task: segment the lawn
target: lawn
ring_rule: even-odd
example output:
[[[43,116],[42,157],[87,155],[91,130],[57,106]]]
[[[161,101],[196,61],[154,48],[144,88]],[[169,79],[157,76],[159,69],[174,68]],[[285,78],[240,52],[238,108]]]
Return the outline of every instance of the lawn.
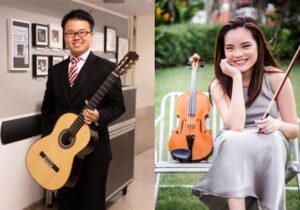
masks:
[[[195,196],[192,196],[190,187],[196,184],[202,176],[198,174],[163,174],[161,181],[161,186],[171,186],[169,187],[162,187],[159,192],[156,210],[208,210]],[[156,83],[155,94],[155,116],[158,117],[160,112],[160,103],[164,95],[173,91],[189,91],[191,72],[190,70],[183,66],[184,67],[167,68],[156,71],[155,79]],[[204,68],[199,68],[197,75],[197,89],[200,91],[207,91],[207,88],[213,76],[213,69],[212,64],[206,64]],[[300,64],[296,64],[293,69],[290,76],[293,86],[296,98],[298,116],[300,112],[300,94],[296,94],[300,92]],[[300,200],[296,190],[287,190],[287,210],[291,210],[300,209]],[[296,186],[295,180],[291,181],[288,186]],[[285,63],[281,65],[286,68],[289,63]],[[182,185],[186,187],[175,187]],[[174,187],[169,185],[177,185]]]

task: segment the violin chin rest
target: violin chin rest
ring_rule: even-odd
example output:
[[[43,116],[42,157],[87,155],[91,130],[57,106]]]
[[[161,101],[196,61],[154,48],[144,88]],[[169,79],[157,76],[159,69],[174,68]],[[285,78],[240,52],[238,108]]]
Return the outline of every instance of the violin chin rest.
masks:
[[[179,160],[189,160],[189,159],[191,155],[191,151],[187,149],[173,149],[175,150],[171,151],[171,154],[174,159]]]

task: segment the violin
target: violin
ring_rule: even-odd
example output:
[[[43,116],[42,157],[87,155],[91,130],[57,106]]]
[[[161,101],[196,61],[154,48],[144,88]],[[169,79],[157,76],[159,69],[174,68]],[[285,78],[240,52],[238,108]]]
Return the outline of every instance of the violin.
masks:
[[[196,92],[196,74],[200,59],[200,56],[196,54],[193,55],[192,71],[190,88],[190,92],[186,92],[177,98],[176,103],[176,110],[177,118],[179,118],[179,124],[177,128],[173,130],[170,138],[168,144],[168,148],[173,158],[182,162],[193,162],[202,160],[207,158],[212,152],[213,145],[212,140],[212,135],[211,130],[205,127],[205,120],[209,117],[210,107],[210,101],[208,96],[201,92]]]

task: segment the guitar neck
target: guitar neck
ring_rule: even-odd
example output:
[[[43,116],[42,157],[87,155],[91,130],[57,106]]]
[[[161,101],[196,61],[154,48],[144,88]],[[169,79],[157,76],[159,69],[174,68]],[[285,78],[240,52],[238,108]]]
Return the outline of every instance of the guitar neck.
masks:
[[[90,102],[84,107],[92,110],[96,108],[101,100],[102,100],[108,91],[116,81],[119,77],[120,76],[113,71],[107,78],[97,91],[89,101]],[[74,136],[75,136],[80,129],[83,125],[84,123],[84,119],[83,112],[80,112],[80,113],[76,119],[72,124],[69,129],[70,134]]]
[[[100,101],[101,101],[108,91],[116,81],[119,77],[115,72],[112,72],[107,78],[101,86],[93,96],[88,103],[85,108],[91,109],[91,110],[95,109],[98,105]]]

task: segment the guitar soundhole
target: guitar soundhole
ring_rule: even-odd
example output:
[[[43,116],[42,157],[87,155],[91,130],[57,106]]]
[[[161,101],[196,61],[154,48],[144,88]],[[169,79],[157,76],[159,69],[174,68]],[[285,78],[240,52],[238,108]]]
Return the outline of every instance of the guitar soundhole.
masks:
[[[64,130],[60,135],[59,140],[59,144],[61,147],[66,149],[71,147],[74,144],[75,140],[75,136],[74,136],[66,130]]]

